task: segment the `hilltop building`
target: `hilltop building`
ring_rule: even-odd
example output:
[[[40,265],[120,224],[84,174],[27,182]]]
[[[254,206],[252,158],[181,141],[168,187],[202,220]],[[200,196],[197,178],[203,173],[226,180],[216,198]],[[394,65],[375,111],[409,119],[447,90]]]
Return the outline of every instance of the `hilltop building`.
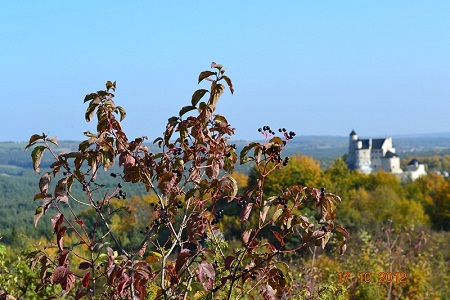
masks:
[[[409,163],[407,171],[405,173],[400,167],[400,159],[395,150],[391,137],[375,139],[360,139],[354,130],[351,131],[349,139],[349,148],[347,164],[350,170],[358,170],[363,173],[368,174],[382,170],[386,172],[395,174],[399,176],[403,179],[410,178],[413,180],[421,176],[426,174],[425,166],[414,159]]]

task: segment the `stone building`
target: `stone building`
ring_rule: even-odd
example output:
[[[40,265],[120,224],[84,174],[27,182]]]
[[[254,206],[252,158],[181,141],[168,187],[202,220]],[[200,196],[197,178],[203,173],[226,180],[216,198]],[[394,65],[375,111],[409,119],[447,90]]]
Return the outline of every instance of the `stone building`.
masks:
[[[360,139],[354,130],[351,131],[349,139],[349,149],[347,163],[350,170],[358,170],[363,173],[368,174],[381,170],[395,174],[400,174],[404,172],[400,167],[400,159],[395,152],[395,148],[393,145],[391,137],[375,139],[370,138],[368,139]]]

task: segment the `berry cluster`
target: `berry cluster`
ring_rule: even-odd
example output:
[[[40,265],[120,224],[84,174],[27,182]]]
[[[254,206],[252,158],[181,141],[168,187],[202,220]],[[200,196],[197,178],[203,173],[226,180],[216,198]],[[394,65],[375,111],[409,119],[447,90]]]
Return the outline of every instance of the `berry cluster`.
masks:
[[[278,196],[276,200],[272,203],[275,205],[286,205],[287,203],[287,199],[282,198],[284,197]]]
[[[266,136],[266,138],[269,134],[274,135],[275,133],[275,132],[271,130],[270,126],[263,126],[263,127],[258,129],[258,132],[260,132]]]
[[[178,156],[182,154],[183,150],[181,147],[175,147],[170,149],[169,148],[168,152],[173,154],[174,156]]]
[[[242,199],[238,200],[237,205],[239,207],[243,207],[247,206],[247,202],[248,201]]]
[[[293,138],[296,134],[295,132],[291,131],[290,130],[289,134],[285,128],[281,128],[277,130],[284,135],[287,141],[288,140],[293,139]]]
[[[224,211],[225,210],[222,209],[218,210],[215,214],[215,216],[211,223],[211,225],[215,225],[215,224],[219,223],[220,220],[223,216]]]

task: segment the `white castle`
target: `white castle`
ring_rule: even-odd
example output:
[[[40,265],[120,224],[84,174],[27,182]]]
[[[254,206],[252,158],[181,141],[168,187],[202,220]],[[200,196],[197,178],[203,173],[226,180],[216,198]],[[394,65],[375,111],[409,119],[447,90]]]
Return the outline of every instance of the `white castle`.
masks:
[[[363,173],[368,174],[383,170],[383,171],[399,175],[403,179],[409,178],[413,180],[421,176],[426,174],[425,166],[414,159],[408,164],[408,170],[404,172],[400,167],[400,159],[395,150],[391,137],[375,139],[359,139],[358,136],[354,130],[351,131],[349,139],[349,149],[347,163],[350,170],[358,170]]]

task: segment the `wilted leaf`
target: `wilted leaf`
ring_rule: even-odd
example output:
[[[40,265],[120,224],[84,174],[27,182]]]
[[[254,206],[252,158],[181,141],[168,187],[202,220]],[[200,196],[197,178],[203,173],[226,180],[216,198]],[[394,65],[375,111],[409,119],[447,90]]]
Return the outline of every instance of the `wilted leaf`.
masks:
[[[28,144],[25,148],[25,150],[29,149],[36,141],[43,138],[44,137],[43,135],[35,134],[31,136]]]
[[[40,171],[40,163],[43,155],[46,148],[45,146],[36,146],[33,150],[31,155],[33,163],[33,167],[36,173],[39,173]]]
[[[252,208],[254,204],[255,203],[249,203],[241,209],[240,216],[240,221],[242,222],[247,221],[250,215]]]
[[[46,138],[46,141],[50,142],[55,145],[58,145],[57,138],[56,136],[52,138]]]
[[[141,258],[143,258],[144,255],[148,244],[146,243],[148,242],[144,242],[143,246],[138,250],[137,255]]]
[[[226,82],[229,88],[231,93],[232,93],[233,95],[234,91],[233,85],[231,79],[227,76],[222,76],[222,77]]]
[[[68,228],[64,226],[60,228],[59,229],[57,232],[57,243],[58,247],[62,252],[63,250],[63,237],[67,229]]]
[[[124,120],[126,116],[126,112],[124,108],[120,106],[116,106],[116,111],[119,113],[120,117],[120,121],[123,121]]]

